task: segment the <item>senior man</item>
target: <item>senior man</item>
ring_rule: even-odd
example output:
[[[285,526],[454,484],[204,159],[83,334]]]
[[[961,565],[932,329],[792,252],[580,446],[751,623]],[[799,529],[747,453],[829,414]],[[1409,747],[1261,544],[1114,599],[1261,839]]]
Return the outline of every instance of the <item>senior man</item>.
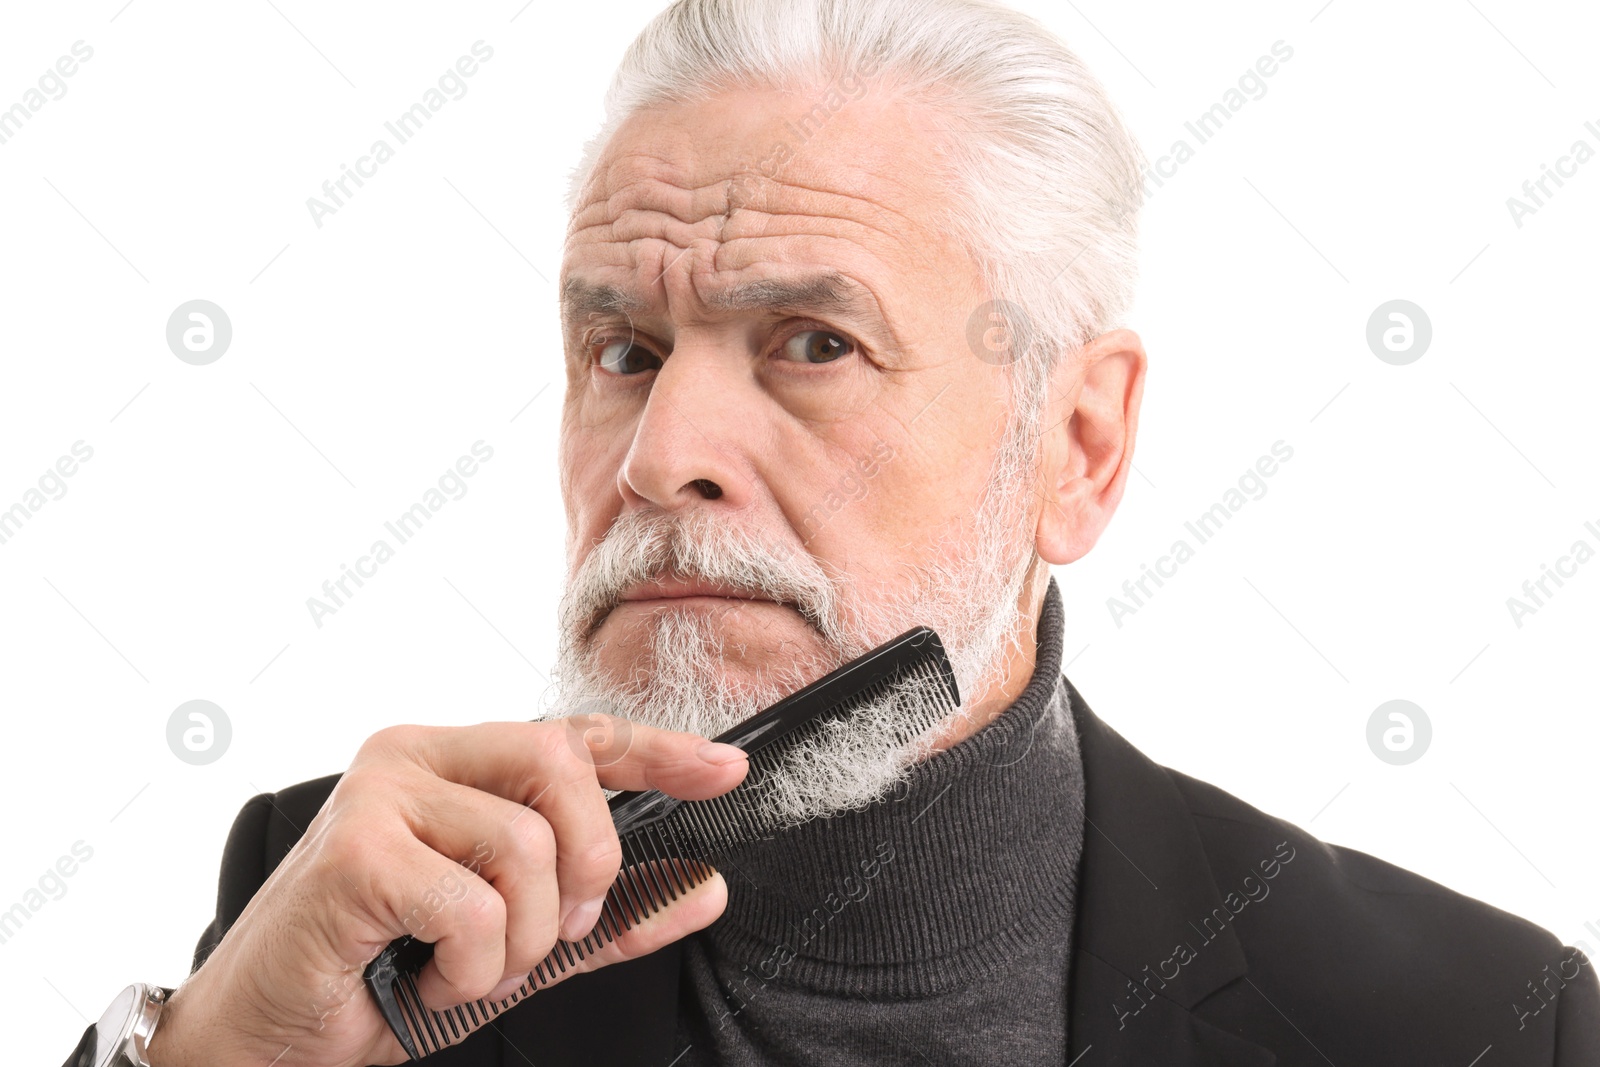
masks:
[[[915,746],[896,747],[888,719],[926,708],[871,707],[780,778],[785,823],[772,838],[730,850],[719,875],[459,1044],[427,1058],[438,1064],[1460,1064],[1600,1064],[1600,997],[1590,961],[1530,924],[1360,853],[1326,845],[1208,785],[1151,763],[1096,717],[1062,674],[1063,606],[1049,569],[1083,557],[1111,520],[1130,468],[1146,361],[1138,336],[1116,325],[1131,295],[1141,155],[1082,63],[1031,19],[978,0],[679,0],[639,35],[615,79],[605,125],[575,176],[560,288],[567,382],[559,455],[570,551],[553,716],[540,722],[383,729],[340,775],[252,799],[225,847],[217,915],[196,951],[197,970],[159,1008],[146,1059],[156,1067],[342,1067],[404,1059],[358,981],[362,969],[442,883],[458,885],[420,932],[437,947],[420,989],[432,1007],[509,994],[557,939],[588,932],[621,860],[602,790],[656,787],[686,799],[721,795],[745,775],[742,753],[704,741],[915,623],[941,633],[965,699]]]

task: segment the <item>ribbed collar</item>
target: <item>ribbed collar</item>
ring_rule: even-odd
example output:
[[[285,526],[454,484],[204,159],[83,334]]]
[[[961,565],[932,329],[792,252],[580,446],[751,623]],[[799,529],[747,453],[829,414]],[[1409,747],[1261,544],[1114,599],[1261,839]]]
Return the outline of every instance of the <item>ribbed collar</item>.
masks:
[[[1058,939],[1064,952],[1070,933],[1083,823],[1083,777],[1078,741],[1062,681],[1063,610],[1059,591],[1052,577],[1040,612],[1035,670],[1023,692],[1005,711],[964,741],[917,764],[908,784],[867,808],[804,824],[732,852],[718,865],[729,885],[729,906],[721,918],[699,934],[715,957],[751,968],[766,981],[791,982],[821,992],[882,999],[929,997],[971,984],[1045,938]]]

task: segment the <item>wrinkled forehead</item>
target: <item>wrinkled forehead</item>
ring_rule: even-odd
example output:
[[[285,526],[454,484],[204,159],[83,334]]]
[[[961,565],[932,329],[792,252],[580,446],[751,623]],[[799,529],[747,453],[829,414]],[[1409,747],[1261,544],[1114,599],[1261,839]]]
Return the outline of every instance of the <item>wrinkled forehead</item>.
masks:
[[[911,292],[949,278],[952,256],[968,259],[951,245],[947,215],[948,181],[941,177],[944,130],[932,108],[896,97],[865,93],[857,99],[823,91],[737,90],[700,101],[656,106],[636,113],[620,126],[601,153],[572,214],[563,261],[563,293],[576,281],[581,287],[610,289],[620,311],[636,313],[666,298],[675,282],[683,282],[683,296],[713,305],[734,289],[831,269],[880,296],[893,287]]]

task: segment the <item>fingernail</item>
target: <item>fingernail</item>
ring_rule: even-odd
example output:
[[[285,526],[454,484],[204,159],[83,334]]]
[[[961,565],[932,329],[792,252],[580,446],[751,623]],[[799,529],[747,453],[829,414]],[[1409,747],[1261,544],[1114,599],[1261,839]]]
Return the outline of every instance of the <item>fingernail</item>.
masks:
[[[595,928],[606,898],[602,895],[576,906],[568,915],[562,927],[561,935],[564,940],[574,943],[588,934]]]
[[[746,758],[746,753],[737,746],[707,741],[698,748],[697,753],[701,759],[707,762],[720,765],[726,765]]]

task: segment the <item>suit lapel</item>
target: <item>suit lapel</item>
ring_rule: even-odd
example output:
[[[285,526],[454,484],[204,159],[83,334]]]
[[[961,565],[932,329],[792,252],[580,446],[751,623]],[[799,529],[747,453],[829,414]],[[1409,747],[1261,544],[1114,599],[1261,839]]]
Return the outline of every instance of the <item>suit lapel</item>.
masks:
[[[1208,918],[1224,906],[1193,819],[1170,777],[1096,717],[1070,683],[1063,679],[1080,739],[1086,787],[1086,821],[1078,889],[1068,1010],[1072,1062],[1092,1048],[1095,1054],[1082,1064],[1244,1065],[1262,1067],[1276,1062],[1271,1052],[1210,1025],[1193,1011],[1208,995],[1246,975],[1245,957],[1230,922]]]

